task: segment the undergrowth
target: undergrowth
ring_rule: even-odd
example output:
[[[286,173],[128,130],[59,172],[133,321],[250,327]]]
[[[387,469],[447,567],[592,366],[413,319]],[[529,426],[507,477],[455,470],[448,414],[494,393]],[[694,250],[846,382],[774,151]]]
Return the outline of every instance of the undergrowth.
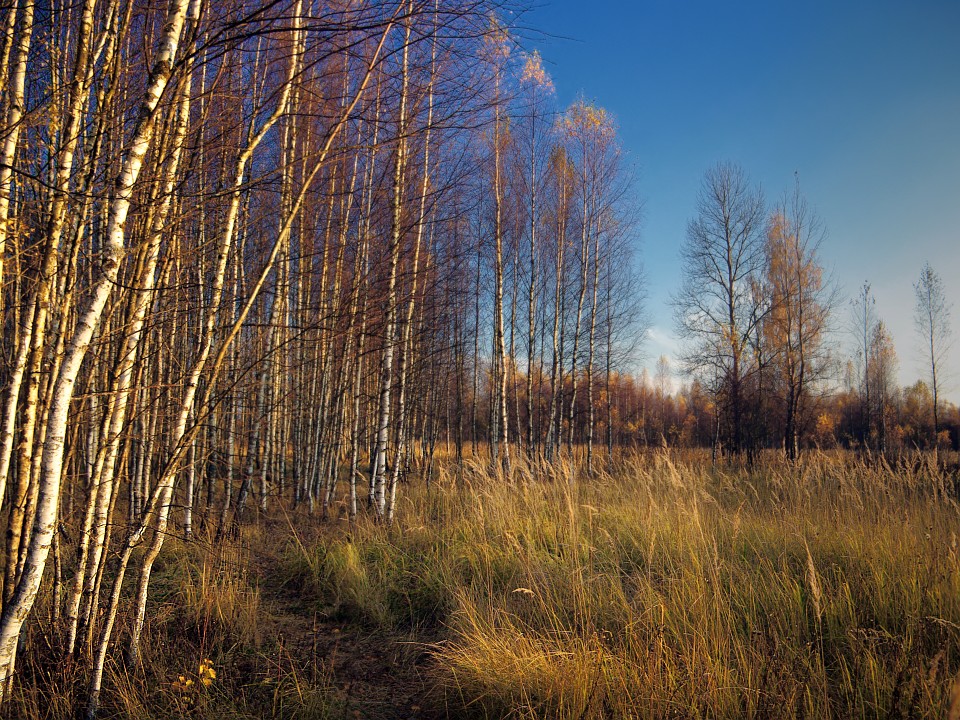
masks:
[[[771,458],[750,467],[712,465],[702,457],[663,453],[626,455],[589,478],[569,460],[541,466],[516,460],[509,476],[483,462],[443,463],[432,483],[405,485],[394,525],[367,520],[323,524],[304,515],[262,517],[222,543],[204,535],[187,541],[170,537],[156,565],[141,666],[125,667],[117,647],[106,670],[102,718],[336,718],[357,716],[330,659],[317,650],[317,634],[347,628],[342,640],[379,637],[381,647],[402,640],[427,651],[431,694],[413,701],[430,717],[529,718],[908,718],[960,716],[960,704],[951,708],[951,690],[960,698],[960,554],[955,479],[938,464],[922,461],[891,468],[881,460],[862,462],[849,455],[812,455],[796,466]],[[11,717],[67,718],[83,707],[86,676],[82,665],[44,652],[44,625],[33,625],[19,680],[5,712]]]
[[[263,603],[249,547],[265,543],[263,529],[257,526],[244,527],[240,536],[217,542],[207,535],[186,540],[169,537],[155,565],[139,664],[131,666],[122,662],[120,644],[108,658],[99,718],[189,718],[193,720],[279,718],[293,720],[317,720],[342,717],[342,703],[323,666],[313,667],[286,649],[276,636],[265,631],[272,619]],[[11,718],[57,719],[78,717],[86,704],[86,674],[79,661],[35,653],[25,656],[11,702],[5,709]]]

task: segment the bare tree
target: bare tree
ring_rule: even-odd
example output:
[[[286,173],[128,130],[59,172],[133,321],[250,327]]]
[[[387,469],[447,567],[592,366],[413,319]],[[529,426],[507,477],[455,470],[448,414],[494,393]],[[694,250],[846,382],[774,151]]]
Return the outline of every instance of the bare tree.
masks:
[[[505,198],[505,184],[503,162],[505,146],[509,139],[509,130],[504,83],[504,67],[510,52],[509,37],[505,29],[493,20],[493,27],[487,45],[488,60],[492,66],[493,80],[493,96],[491,100],[494,116],[490,140],[492,152],[492,174],[494,262],[494,323],[493,330],[494,352],[494,400],[491,417],[491,451],[494,464],[499,461],[509,475],[510,467],[509,426],[507,386],[507,355],[504,318],[504,234],[503,209]]]
[[[939,410],[939,394],[942,383],[942,370],[951,346],[952,338],[952,330],[950,322],[951,306],[947,300],[942,279],[927,262],[922,269],[919,279],[914,285],[916,300],[915,313],[914,317],[916,332],[923,342],[925,358],[929,368],[929,375],[932,395],[933,437],[934,447],[938,442],[940,425]]]
[[[8,688],[18,648],[37,649],[25,627],[50,611],[49,649],[86,673],[87,716],[95,716],[113,650],[123,637],[127,663],[139,663],[155,563],[171,533],[190,537],[212,527],[218,543],[237,533],[247,519],[287,502],[305,513],[358,515],[357,481],[370,466],[371,515],[391,519],[409,467],[430,479],[435,447],[455,424],[460,460],[464,417],[472,413],[474,446],[487,439],[507,472],[513,447],[535,451],[545,429],[551,452],[563,439],[593,442],[598,364],[606,342],[607,438],[612,453],[614,412],[611,398],[631,275],[624,271],[631,237],[620,211],[614,132],[599,110],[583,105],[581,134],[556,142],[549,80],[533,55],[520,74],[512,72],[507,29],[489,21],[493,3],[427,0],[319,5],[300,0],[142,3],[83,0],[56,12],[33,0],[15,0],[0,15],[0,328],[8,358],[0,367],[0,510],[6,523],[0,626],[0,683]]]
[[[860,439],[862,447],[869,447],[873,418],[871,396],[872,385],[870,381],[872,356],[871,347],[876,323],[876,303],[869,283],[865,282],[851,302],[852,316],[851,325],[856,344],[857,367],[860,392]]]
[[[36,508],[36,529],[31,535],[19,578],[0,619],[0,683],[5,684],[13,668],[20,629],[32,608],[40,586],[56,526],[69,412],[80,368],[117,279],[124,250],[124,227],[136,182],[152,140],[157,122],[157,105],[173,71],[173,63],[180,40],[188,5],[187,0],[179,0],[171,5],[147,87],[144,93],[136,125],[121,166],[103,233],[105,239],[101,266],[89,297],[77,320],[76,328],[66,344],[65,354],[52,387],[51,404],[45,429]],[[85,43],[92,40],[92,30],[86,27]]]
[[[743,450],[744,428],[745,379],[754,371],[748,348],[762,318],[752,286],[762,271],[764,256],[763,236],[764,204],[761,192],[752,188],[742,168],[731,164],[720,164],[707,171],[697,201],[697,216],[689,223],[681,254],[684,265],[682,287],[673,299],[677,328],[687,344],[681,357],[688,371],[718,380],[715,388],[725,412],[729,447],[735,452]]]
[[[535,436],[534,361],[536,350],[536,330],[537,304],[541,288],[537,284],[539,244],[538,235],[543,221],[540,201],[548,157],[544,150],[548,136],[549,126],[547,122],[549,111],[545,108],[546,100],[553,97],[554,90],[551,80],[543,68],[539,54],[533,53],[525,59],[520,84],[526,91],[527,106],[524,119],[526,126],[520,136],[528,173],[524,178],[527,198],[529,254],[528,323],[527,352],[527,426],[526,439],[528,452],[534,454],[536,442]]]

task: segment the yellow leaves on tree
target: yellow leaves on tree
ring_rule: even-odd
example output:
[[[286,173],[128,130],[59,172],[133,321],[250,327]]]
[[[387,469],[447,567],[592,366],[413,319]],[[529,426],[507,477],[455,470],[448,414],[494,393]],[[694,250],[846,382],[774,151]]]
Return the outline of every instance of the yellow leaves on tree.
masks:
[[[541,57],[538,51],[534,50],[531,54],[525,56],[520,78],[521,83],[526,84],[531,84],[540,88],[549,93],[553,93],[554,87],[551,79],[544,69]]]
[[[769,318],[764,327],[767,338],[779,353],[797,354],[803,343],[813,343],[819,340],[823,324],[823,310],[812,298],[823,288],[822,270],[812,255],[805,249],[783,214],[779,212],[772,217],[767,238],[767,289],[770,306]]]
[[[835,416],[829,413],[823,412],[817,416],[814,432],[814,438],[819,447],[831,447],[835,442],[837,420]]]
[[[612,138],[616,132],[612,119],[605,109],[592,104],[584,100],[580,99],[569,108],[561,120],[562,130],[570,137],[577,137],[594,135],[600,138]]]
[[[483,46],[483,51],[486,59],[491,62],[502,61],[509,57],[511,41],[509,31],[495,15],[490,15],[490,28],[484,39]]]

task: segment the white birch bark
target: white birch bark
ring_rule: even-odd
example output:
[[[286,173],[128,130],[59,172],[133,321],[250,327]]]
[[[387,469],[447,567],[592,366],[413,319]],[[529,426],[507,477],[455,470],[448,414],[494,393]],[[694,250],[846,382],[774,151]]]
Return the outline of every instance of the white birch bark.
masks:
[[[151,509],[145,515],[142,526],[133,532],[141,536],[154,523],[152,540],[141,565],[135,597],[135,616],[131,629],[127,652],[128,662],[136,663],[139,657],[139,642],[145,617],[147,595],[153,564],[162,548],[168,523],[171,500],[179,461],[193,439],[193,434],[187,437],[188,422],[195,403],[200,377],[204,371],[212,351],[215,325],[221,300],[228,257],[241,197],[240,190],[247,163],[270,128],[286,111],[292,85],[298,71],[302,48],[300,3],[296,2],[293,13],[295,49],[276,109],[241,154],[236,169],[234,190],[224,229],[220,239],[210,310],[205,321],[201,348],[188,375],[175,424],[170,437],[170,457],[151,498]],[[261,287],[281,245],[278,241],[257,286],[253,291],[245,309],[232,329],[213,365],[214,371],[219,368],[233,339],[236,335]],[[96,682],[91,685],[91,698],[99,691],[99,677],[102,673],[102,662],[110,636],[104,632],[100,642],[96,672]],[[214,376],[208,379],[203,408],[214,384]],[[122,583],[122,574],[116,579]]]
[[[103,261],[89,299],[79,318],[55,382],[43,449],[36,524],[27,553],[22,575],[0,619],[0,682],[5,686],[12,671],[20,630],[32,607],[41,582],[56,523],[63,463],[64,442],[70,405],[79,369],[117,278],[124,249],[124,228],[134,185],[153,136],[157,104],[169,80],[187,9],[187,0],[175,0],[171,5],[132,138],[127,148],[106,223]]]
[[[391,203],[391,226],[389,246],[389,261],[383,355],[381,363],[377,435],[371,474],[369,500],[374,506],[377,516],[383,518],[386,501],[386,456],[391,410],[391,391],[396,340],[396,316],[397,310],[396,287],[402,236],[403,184],[406,165],[406,108],[409,83],[409,44],[412,28],[407,22],[402,55],[402,81],[399,101],[397,143],[394,166]]]
[[[358,229],[358,247],[351,307],[355,309],[360,295],[360,314],[352,392],[353,402],[353,417],[351,435],[351,456],[348,481],[349,485],[349,516],[352,522],[357,516],[357,478],[360,474],[359,465],[359,456],[361,440],[361,407],[362,385],[367,322],[368,292],[360,289],[368,282],[369,264],[368,254],[370,226],[374,193],[374,180],[380,124],[380,90],[379,82],[374,110],[374,125],[365,174],[364,190],[365,196],[363,217]]]
[[[132,295],[125,325],[129,330],[123,341],[113,374],[115,379],[107,412],[108,423],[104,435],[103,452],[99,454],[91,480],[91,522],[84,527],[73,591],[69,600],[67,613],[68,629],[66,652],[72,654],[78,631],[81,599],[90,604],[97,572],[88,572],[88,566],[95,571],[100,565],[105,548],[106,531],[110,518],[108,511],[113,501],[116,464],[131,395],[134,370],[143,339],[145,318],[156,284],[159,252],[172,202],[174,188],[178,175],[190,112],[190,69],[188,65],[171,123],[173,127],[168,159],[161,171],[160,185],[153,197],[153,217],[148,221],[149,235],[141,251],[136,292]]]
[[[504,277],[503,244],[504,236],[502,204],[504,200],[502,157],[505,134],[503,111],[503,100],[501,96],[502,68],[499,53],[506,52],[505,39],[495,38],[497,56],[495,60],[495,117],[493,142],[494,148],[494,182],[493,186],[494,214],[495,270],[494,285],[494,341],[495,363],[495,408],[493,412],[494,426],[493,435],[499,430],[502,456],[499,461],[509,477],[510,461],[507,384],[507,355],[505,337],[503,291]],[[491,448],[497,447],[493,442]],[[494,451],[494,462],[497,458]]]
[[[3,285],[6,244],[9,231],[10,205],[12,186],[13,164],[18,144],[24,110],[25,82],[27,63],[32,36],[35,0],[24,0],[9,8],[5,29],[5,38],[14,38],[13,31],[18,6],[23,8],[10,68],[9,80],[7,76],[8,68],[3,66],[0,72],[6,91],[7,112],[4,135],[0,135],[0,289]],[[0,474],[0,499],[3,495],[6,472]],[[4,295],[0,292],[0,319],[4,313]],[[3,53],[3,60],[6,65],[7,53]]]
[[[585,147],[581,157],[582,164],[580,189],[581,197],[581,207],[580,282],[578,291],[576,313],[574,318],[573,341],[571,357],[571,396],[568,419],[569,423],[567,442],[568,451],[572,453],[575,428],[575,419],[577,392],[577,363],[584,305],[588,288],[588,280],[590,245],[587,192],[587,184],[585,178],[587,162],[587,155]]]
[[[171,433],[171,449],[165,470],[158,479],[143,525],[135,532],[137,544],[153,521],[153,538],[141,565],[135,597],[135,617],[131,627],[127,658],[136,659],[139,654],[139,642],[145,616],[147,593],[153,564],[163,545],[177,468],[199,424],[195,424],[188,435],[187,422],[196,398],[200,375],[207,363],[212,347],[213,328],[209,325],[206,329],[204,346],[188,378],[177,421]],[[206,388],[199,407],[206,414],[215,380],[233,343],[257,300],[281,250],[285,246],[314,178],[325,164],[332,145],[364,93],[392,24],[392,20],[387,26],[353,98],[337,120],[317,154],[315,161],[279,230],[271,251],[259,276],[249,292],[249,296],[223,341],[217,354],[209,366]],[[285,108],[303,53],[300,3],[296,2],[293,15],[295,48],[280,105]],[[101,639],[97,658],[104,657],[110,634],[105,633]],[[122,583],[121,573],[114,584]],[[262,138],[266,131],[261,131],[257,137]],[[219,282],[222,288],[222,269]]]
[[[556,216],[556,248],[555,265],[554,308],[552,336],[551,385],[551,400],[548,414],[547,459],[551,460],[561,443],[560,428],[562,420],[564,309],[565,250],[567,242],[567,200],[568,196],[567,181],[568,177],[566,156],[561,153],[555,157],[554,169],[557,185]]]
[[[431,52],[430,80],[428,90],[426,128],[424,136],[423,163],[423,174],[421,184],[413,256],[411,263],[410,293],[404,317],[401,365],[399,374],[398,409],[399,424],[394,465],[390,478],[389,497],[386,512],[386,521],[391,524],[394,519],[398,481],[405,462],[408,440],[407,436],[409,423],[406,405],[406,394],[409,369],[413,352],[412,333],[418,288],[420,258],[426,219],[426,202],[431,180],[430,167],[430,147],[434,108],[434,83],[436,59],[436,38],[434,37]]]

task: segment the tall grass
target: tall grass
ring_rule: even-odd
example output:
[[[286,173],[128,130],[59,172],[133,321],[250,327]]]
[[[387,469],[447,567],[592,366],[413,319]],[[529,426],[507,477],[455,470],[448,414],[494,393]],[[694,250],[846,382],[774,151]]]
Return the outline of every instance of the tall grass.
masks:
[[[305,516],[267,515],[220,544],[209,537],[168,541],[156,565],[141,667],[111,660],[106,673],[104,717],[277,718],[340,718],[355,708],[382,708],[389,691],[373,698],[350,695],[353,677],[339,677],[317,640],[322,627],[345,630],[336,652],[355,653],[344,666],[368,672],[367,655],[400,640],[412,664],[428,649],[431,696],[413,700],[433,716],[586,720],[593,718],[960,718],[960,509],[955,499],[957,476],[925,457],[893,467],[878,459],[863,461],[842,453],[812,455],[796,466],[770,457],[751,467],[713,466],[705,456],[666,453],[625,454],[589,478],[578,461],[527,463],[515,457],[510,476],[482,461],[442,462],[432,483],[405,486],[395,524],[321,522]],[[43,639],[52,629],[35,623],[11,703],[1,710],[5,717],[67,718],[84,706],[84,663],[59,657]],[[410,707],[406,682],[423,669],[398,670],[394,683]],[[216,679],[204,684],[205,666],[216,668]]]
[[[588,480],[569,463],[554,466],[547,477],[539,468],[521,467],[512,483],[475,463],[455,473],[449,466],[430,488],[409,489],[396,526],[358,525],[350,533],[324,538],[308,548],[291,544],[283,563],[290,579],[325,612],[376,626],[416,627],[424,637],[445,637],[433,646],[437,685],[457,715],[586,719],[613,717],[942,717],[960,660],[960,575],[958,506],[946,489],[949,478],[929,464],[898,468],[858,462],[842,455],[809,457],[800,467],[770,460],[754,468],[727,469],[663,453],[625,458]]]
[[[189,540],[170,536],[156,563],[139,665],[126,665],[120,657],[120,647],[109,657],[105,673],[105,689],[100,716],[106,718],[171,718],[252,720],[267,717],[310,720],[343,717],[342,702],[330,683],[326,666],[310,667],[310,659],[286,647],[278,633],[310,625],[301,618],[276,618],[263,600],[257,563],[276,564],[276,557],[254,558],[251,547],[269,548],[269,541],[261,527],[247,526],[239,536],[215,543],[211,532]],[[12,699],[0,711],[3,717],[58,720],[79,717],[85,706],[87,676],[82,659],[61,658],[33,637],[30,646],[40,649],[24,656]],[[29,626],[35,636],[53,629]]]

